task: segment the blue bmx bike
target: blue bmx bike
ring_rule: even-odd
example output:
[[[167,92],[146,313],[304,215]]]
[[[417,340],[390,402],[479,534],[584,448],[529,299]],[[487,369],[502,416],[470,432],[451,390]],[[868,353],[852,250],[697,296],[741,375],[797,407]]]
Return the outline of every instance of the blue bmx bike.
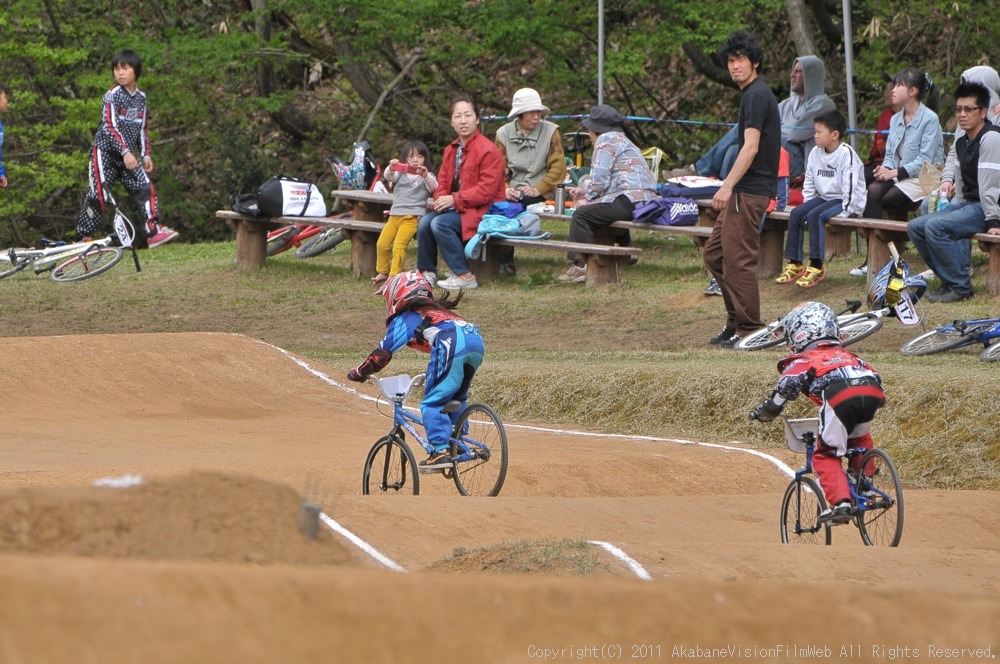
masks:
[[[990,318],[986,319],[958,320],[940,326],[905,343],[901,348],[901,354],[909,356],[927,355],[974,345],[982,345],[984,349],[979,356],[982,361],[1000,361],[1000,342],[995,342],[1000,336],[1000,318]]]
[[[412,378],[408,374],[383,378],[371,377],[378,385],[382,394],[393,406],[393,429],[373,445],[366,458],[363,476],[363,494],[419,494],[420,474],[439,474],[454,481],[459,493],[466,496],[497,496],[502,488],[508,468],[508,443],[504,426],[499,416],[490,406],[480,403],[469,404],[458,417],[449,441],[450,457],[447,467],[420,468],[406,440],[407,432],[430,454],[433,448],[422,433],[423,423],[419,415],[407,410],[404,405],[413,389],[424,382],[425,374],[420,374]],[[445,412],[454,413],[461,409],[461,401],[450,401],[445,407]]]
[[[848,472],[853,523],[857,528],[865,545],[897,547],[901,539],[904,520],[904,508],[902,486],[898,473],[890,457],[881,449],[851,448],[846,455],[850,467],[858,470]],[[783,543],[813,544],[832,544],[832,524],[820,518],[827,509],[827,503],[821,488],[813,476],[812,459],[818,438],[819,418],[789,419],[782,415],[786,439],[789,449],[806,455],[806,466],[797,471],[785,491],[780,510],[780,535]]]

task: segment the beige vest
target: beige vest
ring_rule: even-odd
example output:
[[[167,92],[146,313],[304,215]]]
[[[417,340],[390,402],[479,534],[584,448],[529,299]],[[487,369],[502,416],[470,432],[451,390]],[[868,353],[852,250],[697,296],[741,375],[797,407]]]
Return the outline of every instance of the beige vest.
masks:
[[[547,160],[553,136],[558,127],[555,123],[543,120],[528,136],[519,135],[517,129],[516,119],[498,129],[497,138],[506,150],[507,167],[509,171],[509,186],[516,188],[522,186],[537,186],[547,173]]]

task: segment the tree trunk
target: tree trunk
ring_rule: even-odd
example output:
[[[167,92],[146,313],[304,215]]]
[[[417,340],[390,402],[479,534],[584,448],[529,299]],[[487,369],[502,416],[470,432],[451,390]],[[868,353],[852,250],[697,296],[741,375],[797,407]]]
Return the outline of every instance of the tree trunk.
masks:
[[[796,47],[796,54],[800,56],[817,54],[817,50],[809,28],[805,6],[802,0],[786,0],[786,9],[790,25],[791,34]]]

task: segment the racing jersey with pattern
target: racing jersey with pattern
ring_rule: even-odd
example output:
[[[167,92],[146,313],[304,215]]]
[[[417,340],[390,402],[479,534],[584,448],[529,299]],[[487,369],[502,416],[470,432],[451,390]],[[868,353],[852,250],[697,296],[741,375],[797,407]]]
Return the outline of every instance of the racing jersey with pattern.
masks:
[[[376,349],[356,369],[361,376],[366,377],[378,372],[389,364],[395,352],[406,346],[425,353],[430,353],[435,339],[442,330],[459,325],[474,327],[456,314],[433,307],[417,307],[397,314],[389,319],[385,336]]]
[[[122,155],[130,151],[139,159],[150,155],[150,148],[147,131],[147,105],[145,93],[138,89],[133,94],[120,85],[116,85],[104,95],[101,123],[95,135],[93,146],[101,150]]]
[[[847,398],[859,392],[869,393],[873,396],[882,395],[880,376],[872,366],[836,342],[823,343],[781,360],[777,365],[781,376],[773,393],[787,401],[793,400],[801,393],[806,394],[816,405],[822,405],[824,397],[829,398],[828,388],[836,387],[837,397]]]

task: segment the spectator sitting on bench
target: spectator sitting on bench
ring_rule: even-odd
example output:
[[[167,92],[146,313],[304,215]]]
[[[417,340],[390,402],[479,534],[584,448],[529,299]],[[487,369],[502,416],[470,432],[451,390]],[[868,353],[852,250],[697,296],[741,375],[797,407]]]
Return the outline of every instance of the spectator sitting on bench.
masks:
[[[809,154],[803,188],[804,203],[793,209],[789,217],[785,249],[785,254],[788,264],[784,271],[775,281],[780,284],[795,283],[800,287],[811,288],[825,279],[824,261],[825,247],[825,224],[830,218],[859,216],[864,208],[866,197],[864,166],[856,152],[842,140],[847,128],[847,122],[839,112],[833,111],[817,117],[815,121],[815,146]],[[809,267],[803,264],[803,232],[807,227],[809,234]]]
[[[1000,234],[1000,129],[987,119],[991,98],[989,90],[980,83],[963,83],[955,91],[957,121],[964,134],[956,142],[956,161],[948,166],[942,174],[940,192],[953,200],[947,208],[918,218],[909,223],[907,232],[920,254],[942,283],[941,289],[925,296],[929,302],[956,302],[971,298],[973,294],[971,279],[971,244],[960,241],[979,233]]]
[[[574,187],[569,191],[574,201],[574,208],[567,240],[573,242],[592,244],[595,239],[595,232],[605,230],[615,221],[631,221],[636,204],[658,198],[656,180],[640,150],[624,134],[622,128],[623,116],[611,106],[602,104],[592,107],[588,118],[584,119],[582,124],[589,132],[593,146],[590,181],[586,188]],[[568,257],[572,262],[566,273],[557,277],[562,282],[582,283],[586,282],[586,266],[578,255],[570,253]],[[627,230],[615,239],[622,246],[630,245],[630,237]]]

